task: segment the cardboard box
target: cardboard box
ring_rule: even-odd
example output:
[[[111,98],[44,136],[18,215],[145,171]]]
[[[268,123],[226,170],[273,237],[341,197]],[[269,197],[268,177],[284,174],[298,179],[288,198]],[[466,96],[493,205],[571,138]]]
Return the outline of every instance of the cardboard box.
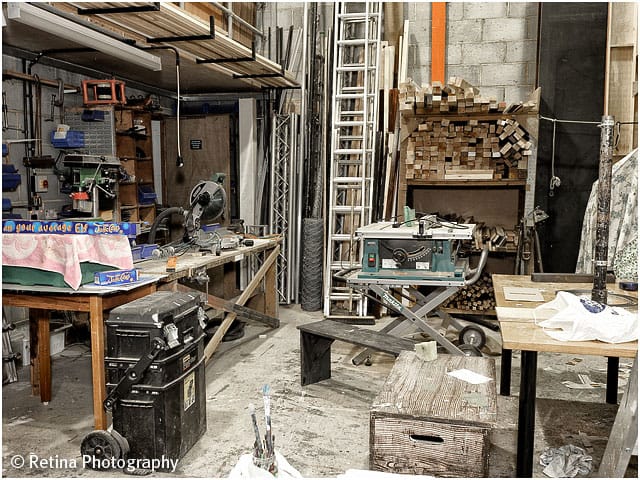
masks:
[[[94,278],[94,283],[101,286],[120,285],[138,282],[138,269],[129,269],[127,270],[113,270],[100,272],[96,272]]]

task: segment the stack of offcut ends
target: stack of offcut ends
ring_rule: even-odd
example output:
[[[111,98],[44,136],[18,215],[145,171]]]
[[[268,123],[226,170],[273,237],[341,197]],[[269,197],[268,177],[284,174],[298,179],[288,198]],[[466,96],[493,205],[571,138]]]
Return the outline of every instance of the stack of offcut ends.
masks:
[[[423,84],[419,87],[413,80],[399,85],[400,110],[404,113],[412,112],[416,114],[439,114],[501,113],[510,114],[521,114],[538,112],[538,102],[536,98],[539,92],[535,91],[528,100],[511,103],[500,101],[493,97],[485,97],[481,95],[479,89],[460,77],[450,77],[446,84],[436,81],[431,84]]]
[[[437,120],[429,120],[420,124],[408,139],[406,153],[406,178],[428,180],[487,180],[526,179],[529,158],[532,154],[532,143],[529,139],[529,134],[516,120],[509,118],[500,118],[493,120],[458,119],[454,121],[443,117]]]

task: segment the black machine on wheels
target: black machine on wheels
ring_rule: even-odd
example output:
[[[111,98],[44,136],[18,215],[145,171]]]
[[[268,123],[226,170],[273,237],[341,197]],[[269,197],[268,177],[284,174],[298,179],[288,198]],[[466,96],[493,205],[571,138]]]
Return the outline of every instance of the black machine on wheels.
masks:
[[[105,323],[107,341],[105,361],[108,395],[104,402],[105,410],[112,412],[113,424],[109,431],[98,430],[90,433],[82,440],[81,451],[86,466],[98,469],[110,468],[132,459],[147,459],[161,471],[170,469],[168,461],[181,459],[206,431],[206,401],[204,361],[204,328],[206,320],[201,299],[197,294],[160,291],[113,309]]]

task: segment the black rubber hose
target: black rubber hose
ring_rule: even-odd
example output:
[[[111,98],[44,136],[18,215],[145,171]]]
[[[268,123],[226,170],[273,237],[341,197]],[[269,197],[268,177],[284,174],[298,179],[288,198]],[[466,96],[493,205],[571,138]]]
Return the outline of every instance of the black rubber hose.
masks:
[[[164,219],[173,214],[180,214],[180,215],[184,214],[184,209],[181,207],[170,207],[160,213],[156,218],[150,229],[148,240],[148,244],[154,244],[155,242],[156,231],[158,226]]]

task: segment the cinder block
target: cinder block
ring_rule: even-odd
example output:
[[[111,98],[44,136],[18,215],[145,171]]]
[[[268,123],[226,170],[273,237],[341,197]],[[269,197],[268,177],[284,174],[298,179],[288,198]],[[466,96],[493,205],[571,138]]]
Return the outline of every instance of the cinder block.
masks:
[[[469,65],[491,63],[500,63],[504,62],[507,48],[505,42],[493,42],[489,43],[480,43],[476,44],[472,43],[468,43],[462,44],[462,61],[461,63]]]
[[[530,40],[524,40],[520,41],[506,42],[506,55],[504,61],[508,63],[521,62],[535,62],[536,58],[536,47],[537,49],[536,41]]]
[[[448,28],[448,43],[457,43],[480,42],[482,39],[482,20],[464,20],[451,22]]]
[[[482,41],[516,41],[528,38],[527,33],[527,23],[526,19],[520,18],[501,18],[499,19],[488,19],[484,21],[482,35]]]
[[[464,3],[460,2],[447,2],[447,22],[462,20],[464,12]]]
[[[427,46],[431,44],[431,31],[424,28],[422,24],[416,23],[410,23],[409,34],[409,43],[412,44],[422,46]]]
[[[538,15],[530,17],[526,17],[526,38],[532,40],[537,40],[538,34]]]
[[[505,101],[509,103],[515,103],[521,101],[526,101],[533,90],[533,84],[529,85],[524,85],[512,86],[504,87],[504,91]]]
[[[527,75],[527,65],[523,63],[514,63],[510,64],[504,63],[505,64],[493,65],[482,65],[481,73],[482,85],[509,86],[515,86],[529,83]]]
[[[462,46],[465,44],[456,43],[458,44],[447,44],[446,60],[447,65],[458,65],[462,63]]]
[[[487,86],[481,86],[480,89],[482,96],[486,98],[496,98],[497,101],[503,101],[505,98],[505,87]]]
[[[498,18],[505,17],[507,12],[507,4],[504,2],[463,2],[464,10],[464,19],[479,19]]]
[[[482,92],[480,80],[480,75],[481,67],[478,65],[451,65],[447,72],[447,78],[452,76],[456,76],[461,77],[473,85],[479,87]]]
[[[304,9],[302,8],[292,8],[291,13],[292,19],[292,23],[290,24],[295,26],[293,27],[301,26],[303,25]],[[289,26],[291,25],[281,25],[281,26],[285,27],[285,38],[286,40],[286,36]]]
[[[538,12],[538,2],[509,2],[507,8],[507,17],[518,17],[537,16]]]

